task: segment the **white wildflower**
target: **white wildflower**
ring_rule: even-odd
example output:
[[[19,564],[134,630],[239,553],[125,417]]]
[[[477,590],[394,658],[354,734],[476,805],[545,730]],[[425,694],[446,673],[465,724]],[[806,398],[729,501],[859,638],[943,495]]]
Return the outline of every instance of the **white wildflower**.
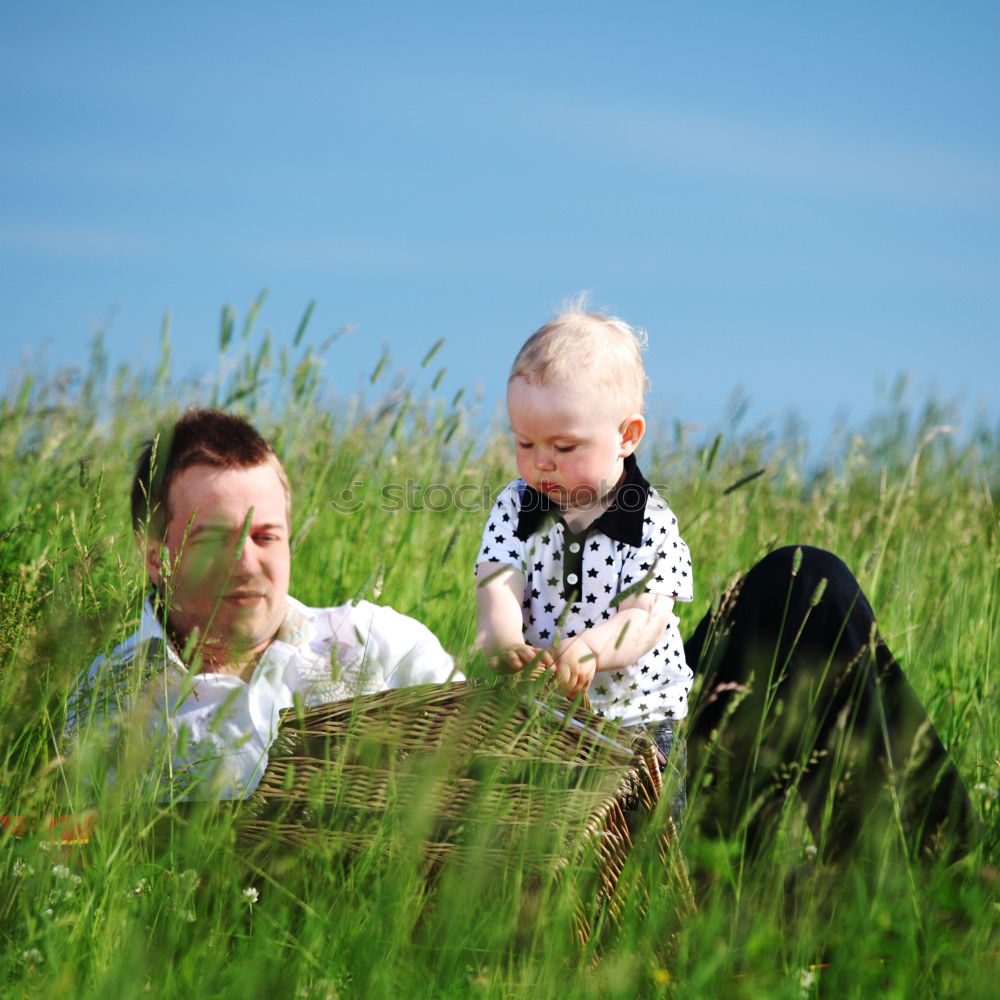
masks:
[[[80,885],[82,882],[82,877],[78,874],[71,871],[67,865],[56,864],[52,866],[52,874],[57,878],[67,881],[73,885]]]
[[[817,846],[810,844],[804,847],[804,854],[806,862],[810,864],[815,862],[817,855]]]
[[[242,890],[242,895],[249,905],[251,906],[257,902],[259,898],[259,893],[258,889],[252,886],[250,886]]]
[[[35,874],[34,869],[22,859],[16,859],[12,869],[14,877],[21,877],[30,876]]]
[[[177,880],[184,889],[193,890],[198,886],[200,879],[198,872],[193,869],[186,869],[177,875]]]
[[[816,975],[814,970],[810,968],[798,969],[798,983],[802,996],[808,995],[816,984]]]
[[[22,958],[27,962],[33,964],[40,964],[43,960],[43,954],[36,948],[31,948],[26,950],[22,951]]]

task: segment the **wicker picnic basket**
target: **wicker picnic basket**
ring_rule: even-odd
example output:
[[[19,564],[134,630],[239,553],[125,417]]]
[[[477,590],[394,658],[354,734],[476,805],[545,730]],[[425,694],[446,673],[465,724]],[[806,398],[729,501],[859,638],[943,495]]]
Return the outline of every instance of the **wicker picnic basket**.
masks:
[[[289,849],[323,851],[347,859],[377,844],[391,852],[394,844],[417,845],[424,874],[430,879],[449,866],[492,870],[499,877],[514,868],[539,880],[570,881],[577,889],[575,925],[578,936],[586,941],[598,916],[621,917],[615,891],[637,836],[652,836],[659,848],[663,880],[670,884],[674,905],[683,913],[694,905],[670,817],[657,806],[663,788],[652,741],[609,725],[587,710],[529,688],[460,682],[403,688],[283,714],[263,780],[238,817],[236,834],[242,846],[262,857]]]

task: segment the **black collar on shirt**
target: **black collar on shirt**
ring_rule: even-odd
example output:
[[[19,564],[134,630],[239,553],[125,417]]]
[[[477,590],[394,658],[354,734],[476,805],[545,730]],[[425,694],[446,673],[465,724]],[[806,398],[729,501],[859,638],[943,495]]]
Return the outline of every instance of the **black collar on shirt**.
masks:
[[[628,455],[624,461],[624,479],[619,487],[613,504],[591,523],[586,532],[597,529],[614,540],[633,546],[641,545],[646,504],[651,486],[639,470],[634,455]],[[521,499],[521,506],[515,535],[524,542],[532,535],[552,516],[559,517],[559,509],[551,503],[548,497],[525,484]]]

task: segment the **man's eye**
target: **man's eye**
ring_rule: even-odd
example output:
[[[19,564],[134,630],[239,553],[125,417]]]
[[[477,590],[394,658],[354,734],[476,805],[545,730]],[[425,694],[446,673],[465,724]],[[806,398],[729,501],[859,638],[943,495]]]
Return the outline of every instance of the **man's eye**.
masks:
[[[205,534],[198,534],[187,543],[194,546],[207,546],[220,547],[225,543],[226,539],[225,535]]]

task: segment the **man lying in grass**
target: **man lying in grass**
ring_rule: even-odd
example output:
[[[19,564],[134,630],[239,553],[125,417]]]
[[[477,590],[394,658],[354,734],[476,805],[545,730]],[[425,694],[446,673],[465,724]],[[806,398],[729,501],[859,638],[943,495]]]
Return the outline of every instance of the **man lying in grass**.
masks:
[[[76,755],[83,762],[85,783],[95,787],[104,777],[106,740],[136,740],[147,761],[137,769],[157,798],[244,798],[256,787],[266,766],[280,711],[299,700],[309,706],[394,687],[462,678],[434,635],[425,626],[391,609],[364,602],[320,609],[305,607],[288,594],[291,561],[289,543],[291,492],[285,472],[274,450],[247,421],[218,411],[196,410],[183,415],[168,434],[147,443],[139,460],[132,491],[132,522],[152,587],[138,631],[106,657],[98,658],[70,700],[67,729],[70,744],[85,728],[100,738],[84,742],[99,753]]]

